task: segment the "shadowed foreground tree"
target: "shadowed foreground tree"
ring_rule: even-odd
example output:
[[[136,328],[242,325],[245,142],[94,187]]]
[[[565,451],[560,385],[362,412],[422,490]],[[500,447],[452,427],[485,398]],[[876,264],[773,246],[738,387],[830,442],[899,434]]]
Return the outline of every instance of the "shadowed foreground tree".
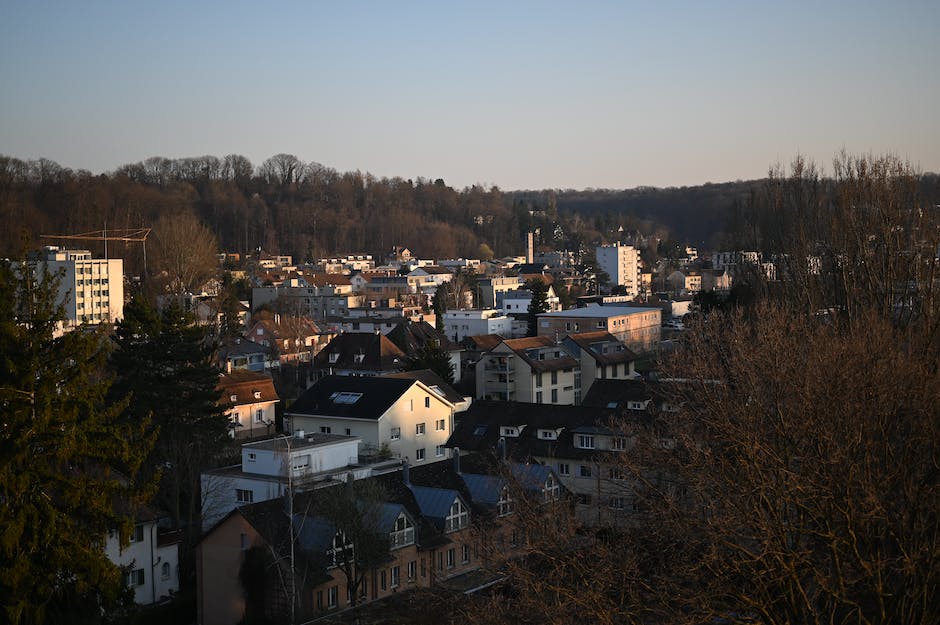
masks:
[[[103,375],[107,340],[97,332],[77,330],[58,337],[54,331],[65,315],[57,299],[58,279],[47,274],[37,278],[22,263],[0,263],[0,529],[0,604],[4,623],[97,622],[118,604],[122,591],[120,570],[105,557],[104,544],[109,531],[119,530],[126,544],[133,521],[132,512],[138,491],[133,479],[150,443],[143,434],[145,422],[131,425],[120,422],[121,403],[109,403],[106,396],[110,381]]]

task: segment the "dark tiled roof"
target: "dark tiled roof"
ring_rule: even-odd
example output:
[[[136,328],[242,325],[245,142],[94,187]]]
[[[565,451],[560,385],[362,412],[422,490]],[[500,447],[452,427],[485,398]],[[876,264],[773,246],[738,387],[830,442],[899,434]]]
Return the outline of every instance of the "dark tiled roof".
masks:
[[[402,319],[387,335],[388,339],[392,341],[395,345],[410,356],[415,354],[429,342],[433,341],[445,351],[461,350],[460,346],[449,339],[444,332],[438,330],[426,321],[416,322],[407,322]]]
[[[442,379],[439,375],[428,369],[409,371],[384,375],[382,377],[417,380],[433,390],[440,389],[442,398],[443,397],[452,404],[458,404],[464,401],[464,397]]]
[[[286,413],[293,415],[310,415],[378,419],[415,383],[414,379],[385,377],[358,377],[333,375],[323,378],[302,394]],[[351,402],[352,395],[338,396],[339,393],[362,395]]]
[[[641,380],[630,380],[596,379],[583,399],[582,405],[587,406],[601,407],[622,410],[626,408],[629,401],[648,401],[659,395],[648,382]]]
[[[347,332],[338,335],[314,357],[314,366],[320,370],[329,368],[374,371],[399,371],[405,366],[406,355],[386,337],[380,334],[370,333]],[[335,358],[331,361],[331,354],[336,354]]]
[[[588,333],[570,334],[564,340],[573,342],[581,349],[588,352],[600,365],[616,364],[635,361],[637,357],[635,353],[630,350],[607,331],[597,331]],[[603,349],[613,347],[605,353]]]

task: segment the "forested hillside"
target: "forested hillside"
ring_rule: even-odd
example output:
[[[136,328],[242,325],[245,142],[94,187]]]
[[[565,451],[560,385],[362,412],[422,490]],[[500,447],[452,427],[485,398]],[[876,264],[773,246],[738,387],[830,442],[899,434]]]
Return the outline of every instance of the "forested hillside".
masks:
[[[25,234],[31,246],[56,242],[39,235],[78,233],[104,229],[152,227],[161,215],[194,214],[213,231],[223,250],[243,252],[259,249],[293,255],[298,261],[347,252],[385,253],[394,245],[405,245],[422,257],[476,256],[489,250],[497,256],[523,253],[524,232],[535,230],[538,247],[575,249],[618,238],[619,229],[669,243],[672,248],[686,244],[709,247],[727,245],[725,234],[734,208],[748,204],[755,182],[736,182],[667,189],[644,187],[628,190],[505,191],[477,186],[456,190],[440,179],[376,178],[365,172],[340,172],[281,153],[256,166],[240,155],[175,159],[155,157],[100,175],[64,168],[49,160],[24,161],[0,155],[0,257],[19,254]],[[111,244],[108,254],[124,256],[133,272],[140,251]],[[98,253],[104,252],[97,243],[80,243]],[[936,176],[927,177],[927,186],[936,189]]]

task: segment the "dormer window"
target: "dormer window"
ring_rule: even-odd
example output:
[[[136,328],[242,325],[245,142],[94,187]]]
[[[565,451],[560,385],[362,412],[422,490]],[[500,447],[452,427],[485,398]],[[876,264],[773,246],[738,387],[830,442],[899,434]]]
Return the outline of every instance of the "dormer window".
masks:
[[[589,435],[578,435],[578,447],[582,449],[595,449],[595,444],[594,437]]]
[[[557,436],[555,430],[545,429],[539,431],[539,438],[543,440],[556,440]]]
[[[359,353],[361,354],[355,354],[354,357],[354,363],[358,364],[362,364],[364,362],[364,358],[365,354]]]
[[[237,396],[236,394],[232,394],[231,396],[230,394],[230,402],[234,403],[237,402]]]
[[[445,532],[453,532],[467,527],[469,523],[469,512],[459,499],[455,499],[445,520]]]
[[[329,354],[329,362],[332,364],[336,364],[334,363],[338,362],[339,357],[339,353],[334,352]]]
[[[253,393],[254,398],[257,399],[261,399],[261,392],[256,390]]]
[[[501,435],[509,437],[518,437],[519,431],[517,427],[511,426],[505,426],[501,428]]]
[[[414,526],[405,514],[401,514],[396,520],[393,528],[390,534],[390,548],[394,549],[413,544],[415,540],[415,531]]]

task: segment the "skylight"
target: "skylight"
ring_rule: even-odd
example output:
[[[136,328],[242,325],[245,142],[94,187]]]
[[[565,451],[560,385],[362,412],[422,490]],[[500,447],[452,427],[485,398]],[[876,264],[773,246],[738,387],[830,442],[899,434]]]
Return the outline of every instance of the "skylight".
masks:
[[[354,404],[362,397],[362,393],[346,392],[338,392],[331,395],[332,401],[336,404]]]

